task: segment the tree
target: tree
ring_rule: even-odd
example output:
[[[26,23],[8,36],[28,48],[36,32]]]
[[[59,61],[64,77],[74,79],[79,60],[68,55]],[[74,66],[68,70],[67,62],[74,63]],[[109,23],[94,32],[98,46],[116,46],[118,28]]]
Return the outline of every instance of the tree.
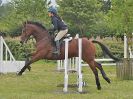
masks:
[[[12,2],[5,4],[9,6],[7,7],[6,8],[4,4],[3,7],[4,5],[4,12],[2,7],[2,13],[0,13],[0,17],[1,23],[0,21],[0,26],[2,26],[2,28],[0,28],[1,31],[16,31],[14,30],[23,25],[22,24],[22,23],[28,20],[33,21],[37,21],[41,23],[47,25],[45,26],[49,25],[49,21],[46,19],[48,19],[47,14],[46,0],[12,0],[10,1]],[[6,14],[4,13],[7,12]]]
[[[108,15],[111,20],[112,18],[112,21],[110,22],[114,27],[115,30],[117,30],[117,32],[122,33],[127,33],[128,35],[132,33],[133,29],[132,26],[133,28],[133,9],[132,11],[133,7],[133,3],[132,5],[133,1],[131,0],[124,0],[118,1],[120,0],[117,0],[113,1],[113,6],[112,10]]]
[[[108,13],[108,12],[111,8],[111,0],[102,0],[101,2],[103,3],[102,8],[101,8],[103,12]]]
[[[0,6],[2,4],[2,0],[0,0]]]
[[[100,15],[101,13],[99,11],[101,7],[101,3],[99,1],[95,0],[61,0],[63,1],[59,1],[58,3],[60,7],[59,8],[59,13],[60,11],[63,18],[63,20],[64,18],[66,22],[67,20],[69,27],[70,25],[70,30],[76,30],[80,32],[77,32],[81,34],[82,35],[86,35],[84,34],[88,32],[89,31],[90,33],[95,31],[92,30],[92,26],[93,27],[97,24],[100,19]]]
[[[112,5],[113,5],[112,9],[113,10],[109,12],[108,15],[108,21],[106,21],[110,23],[110,26],[108,23],[108,27],[109,25],[117,34],[114,35],[122,35],[126,34],[127,36],[127,41],[128,45],[126,51],[127,49],[127,58],[125,58],[123,62],[124,70],[122,69],[123,70],[119,72],[124,72],[123,76],[122,74],[124,80],[125,79],[133,79],[132,71],[131,67],[132,69],[132,65],[133,64],[129,63],[133,61],[130,59],[129,53],[128,46],[131,46],[130,38],[132,34],[133,30],[133,9],[132,11],[133,7],[133,0],[113,0]]]
[[[7,4],[2,4],[0,7],[0,31],[4,31],[8,30],[8,21],[6,20],[8,16],[11,12],[12,8],[12,5],[9,3],[5,3]]]

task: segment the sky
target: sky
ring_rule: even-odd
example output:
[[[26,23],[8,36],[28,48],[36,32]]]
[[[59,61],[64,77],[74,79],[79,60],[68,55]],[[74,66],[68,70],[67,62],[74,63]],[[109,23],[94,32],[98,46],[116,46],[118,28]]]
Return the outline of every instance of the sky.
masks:
[[[6,3],[7,2],[12,0],[2,0],[2,3]]]
[[[47,2],[51,1],[52,3],[52,5],[57,6],[56,1],[57,0],[47,0]]]
[[[51,0],[51,1],[53,5],[56,5],[56,0]],[[2,3],[6,3],[7,2],[12,0],[2,0]],[[46,0],[49,1],[50,1],[50,0]]]

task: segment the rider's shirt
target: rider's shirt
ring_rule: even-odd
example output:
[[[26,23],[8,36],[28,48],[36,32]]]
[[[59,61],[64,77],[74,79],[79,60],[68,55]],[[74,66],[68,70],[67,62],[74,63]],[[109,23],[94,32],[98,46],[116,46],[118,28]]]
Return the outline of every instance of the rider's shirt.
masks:
[[[54,26],[53,31],[59,30],[58,31],[67,29],[68,28],[64,21],[57,18],[58,17],[52,16],[51,19],[52,23]]]

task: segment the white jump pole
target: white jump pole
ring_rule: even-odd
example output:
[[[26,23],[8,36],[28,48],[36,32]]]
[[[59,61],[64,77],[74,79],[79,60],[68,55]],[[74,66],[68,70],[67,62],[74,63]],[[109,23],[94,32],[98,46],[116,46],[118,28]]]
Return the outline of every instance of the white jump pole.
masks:
[[[131,44],[133,50],[133,32],[132,34],[132,46]]]
[[[57,63],[57,70],[61,70],[62,66],[62,60],[58,60]]]
[[[77,70],[77,66],[78,66],[78,58],[76,57],[76,58],[75,57],[74,58],[69,59],[69,67],[68,68],[69,68],[69,70],[75,70],[76,71]],[[59,72],[60,70],[64,70],[64,66],[63,66],[64,60],[59,60],[57,61],[57,69]],[[78,39],[79,38],[79,34],[76,34],[75,39]],[[72,38],[69,38],[72,39]],[[75,62],[76,61],[76,62]],[[76,64],[75,64],[76,63]]]
[[[127,58],[127,49],[128,51],[127,44],[127,38],[125,33],[124,35],[124,58]]]
[[[63,91],[66,92],[68,91],[68,67],[67,69],[68,63],[68,44],[69,40],[67,39],[65,39],[65,55],[64,68],[64,76],[65,74],[64,81],[64,86]]]
[[[129,46],[129,50],[130,58],[133,58],[133,54],[131,48]]]
[[[78,40],[78,44],[79,48],[78,46],[79,51],[78,55],[79,53],[78,62],[78,85],[79,83],[78,90],[80,92],[82,92],[82,84],[83,86],[82,75],[81,71],[82,69],[81,65],[82,59],[82,39],[80,37]]]
[[[2,37],[0,35],[0,60],[2,63],[3,59],[3,46]]]
[[[129,50],[130,58],[133,58],[133,54],[132,49],[133,45],[132,43],[129,47]],[[132,37],[131,41],[133,44],[133,34],[132,32]]]
[[[0,72],[4,71],[3,70],[3,47],[2,36],[0,36]]]
[[[75,57],[75,67],[77,70],[78,71],[79,59],[79,57]],[[78,48],[80,48],[79,39],[79,34],[76,34],[75,39],[78,39]],[[79,53],[78,52],[78,54],[79,54]]]

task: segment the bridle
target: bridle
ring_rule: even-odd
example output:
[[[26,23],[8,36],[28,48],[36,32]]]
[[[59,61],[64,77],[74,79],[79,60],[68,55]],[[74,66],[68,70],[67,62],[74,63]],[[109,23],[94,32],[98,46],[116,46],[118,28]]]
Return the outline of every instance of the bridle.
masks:
[[[27,30],[26,32],[27,28],[26,30],[27,21],[23,26],[22,33],[23,33],[25,38],[23,42],[20,43],[24,44],[22,43],[27,43],[28,39],[29,39],[30,35],[27,35]]]

